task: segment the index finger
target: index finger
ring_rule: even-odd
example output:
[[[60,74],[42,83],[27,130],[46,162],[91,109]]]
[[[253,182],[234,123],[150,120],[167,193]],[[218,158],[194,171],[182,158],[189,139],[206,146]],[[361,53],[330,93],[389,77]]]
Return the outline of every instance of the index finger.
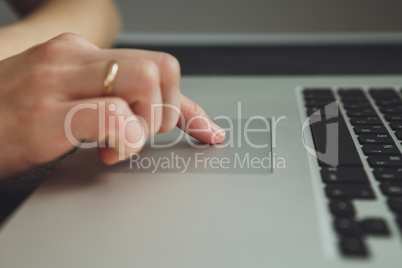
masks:
[[[184,96],[185,95],[180,94],[180,97],[182,118],[179,119],[177,126],[186,133],[200,141],[204,143],[214,144],[223,142],[225,138],[225,130],[215,124],[200,106],[191,100]]]

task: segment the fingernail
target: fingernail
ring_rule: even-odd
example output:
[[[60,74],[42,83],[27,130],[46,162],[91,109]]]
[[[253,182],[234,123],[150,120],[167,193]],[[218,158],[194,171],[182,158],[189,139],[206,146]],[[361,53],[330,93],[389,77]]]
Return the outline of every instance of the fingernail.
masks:
[[[225,138],[226,134],[225,130],[213,122],[211,122],[212,129],[214,134],[218,137],[221,138]]]

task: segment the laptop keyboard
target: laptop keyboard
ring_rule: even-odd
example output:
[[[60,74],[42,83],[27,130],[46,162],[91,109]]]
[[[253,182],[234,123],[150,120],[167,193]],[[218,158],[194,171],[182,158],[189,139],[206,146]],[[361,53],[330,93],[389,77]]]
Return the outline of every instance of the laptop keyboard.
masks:
[[[355,257],[367,257],[370,252],[367,243],[367,236],[382,236],[386,237],[392,235],[385,219],[380,217],[373,217],[360,219],[356,218],[357,212],[352,200],[365,200],[369,202],[378,198],[374,192],[384,195],[388,208],[394,216],[396,223],[402,233],[402,155],[399,146],[402,140],[402,100],[398,92],[392,88],[372,88],[367,91],[357,88],[342,88],[335,90],[324,88],[305,88],[303,91],[304,103],[310,122],[311,131],[316,151],[325,155],[327,150],[337,150],[338,160],[334,168],[325,158],[317,155],[322,180],[325,185],[324,192],[328,199],[328,208],[333,218],[333,228],[339,239],[339,250],[343,255]],[[332,123],[337,123],[338,136],[335,142],[331,143],[327,136],[327,126]],[[364,164],[369,166],[377,182],[374,186],[368,178]],[[356,137],[365,156],[361,159],[352,137]],[[350,133],[347,124],[348,120],[353,128],[354,133]],[[338,105],[343,107],[343,113],[339,110]],[[376,186],[381,191],[372,191]],[[329,106],[335,102],[337,100],[336,106]]]

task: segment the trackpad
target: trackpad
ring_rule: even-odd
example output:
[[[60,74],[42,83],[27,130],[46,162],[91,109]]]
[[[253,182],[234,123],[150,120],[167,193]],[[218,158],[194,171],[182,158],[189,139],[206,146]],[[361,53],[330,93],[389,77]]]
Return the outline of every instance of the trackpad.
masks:
[[[167,173],[233,173],[262,174],[271,173],[274,159],[272,159],[271,134],[271,123],[269,119],[260,117],[245,119],[238,119],[222,118],[213,120],[226,130],[226,137],[224,143],[213,145],[203,144],[176,128],[176,129],[169,133],[157,135],[149,139],[141,152],[137,154],[132,154],[129,160],[112,166],[108,166],[100,162],[96,165],[95,170],[106,172],[126,172]]]

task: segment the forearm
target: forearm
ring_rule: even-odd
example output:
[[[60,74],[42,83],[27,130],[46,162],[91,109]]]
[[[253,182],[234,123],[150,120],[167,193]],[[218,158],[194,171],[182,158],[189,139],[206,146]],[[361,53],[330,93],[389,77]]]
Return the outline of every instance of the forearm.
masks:
[[[45,41],[64,32],[74,32],[84,37],[99,47],[108,47],[112,45],[119,30],[120,26],[120,20],[118,12],[116,8],[111,0],[53,0],[47,2],[16,23],[0,29],[0,60],[23,51],[32,46]]]

